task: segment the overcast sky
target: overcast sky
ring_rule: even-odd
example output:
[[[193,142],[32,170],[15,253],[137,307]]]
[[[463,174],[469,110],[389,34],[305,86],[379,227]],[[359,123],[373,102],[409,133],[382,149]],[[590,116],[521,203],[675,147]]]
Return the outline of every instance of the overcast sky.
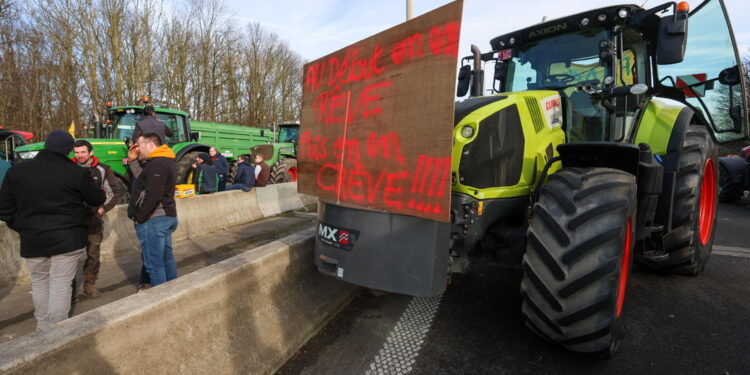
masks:
[[[310,62],[318,58],[405,21],[405,0],[379,0],[375,1],[353,0],[318,0],[312,1],[290,0],[225,0],[235,19],[242,22],[258,22],[288,42],[292,48]],[[484,51],[489,50],[489,39],[540,22],[543,16],[555,18],[610,5],[628,3],[628,1],[542,0],[501,0],[465,0],[461,37],[460,56],[469,55],[469,44],[476,44]],[[750,48],[750,23],[740,17],[750,15],[750,0],[725,0],[740,51],[747,55]],[[414,0],[414,17],[446,4],[450,0]],[[664,0],[648,0],[643,7],[648,8],[664,3]],[[692,10],[702,1],[689,1]]]

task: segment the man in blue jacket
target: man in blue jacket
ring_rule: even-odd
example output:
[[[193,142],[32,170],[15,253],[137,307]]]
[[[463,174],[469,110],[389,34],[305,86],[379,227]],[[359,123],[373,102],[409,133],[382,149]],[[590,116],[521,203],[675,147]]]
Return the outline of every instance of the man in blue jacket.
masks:
[[[215,147],[211,147],[209,151],[211,158],[211,160],[219,176],[218,191],[226,191],[226,184],[229,171],[229,164],[225,157],[220,153],[218,151]]]
[[[254,168],[249,162],[248,164],[247,156],[241,154],[238,158],[238,162],[236,166],[235,183],[227,188],[227,190],[238,190],[240,189],[246,192],[251,190],[255,183],[255,177]]]

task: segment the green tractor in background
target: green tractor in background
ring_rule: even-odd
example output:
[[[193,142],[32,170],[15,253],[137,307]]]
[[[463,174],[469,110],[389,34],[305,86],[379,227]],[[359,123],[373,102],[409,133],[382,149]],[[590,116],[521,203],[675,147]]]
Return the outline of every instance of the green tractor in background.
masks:
[[[155,107],[156,117],[164,122],[173,131],[173,136],[168,139],[168,143],[176,155],[178,184],[191,183],[191,167],[198,153],[207,152],[213,145],[230,163],[230,183],[235,169],[236,156],[252,152],[263,152],[267,163],[273,167],[272,171],[277,177],[279,182],[290,180],[296,181],[296,163],[288,169],[283,169],[291,164],[288,159],[296,160],[296,147],[299,124],[283,124],[272,130],[236,125],[190,120],[190,115],[184,111]],[[94,153],[101,162],[110,166],[121,184],[121,188],[127,190],[130,179],[127,168],[122,161],[127,155],[127,144],[133,141],[131,138],[136,122],[143,117],[144,106],[123,106],[113,107],[108,102],[106,121],[95,121],[93,126],[87,130],[91,138],[86,138],[94,147]],[[31,159],[44,147],[44,143],[35,143],[15,148],[16,162]],[[294,178],[285,176],[290,173]]]
[[[317,239],[315,263],[324,274],[338,268],[340,279],[371,288],[413,295],[436,295],[444,290],[450,273],[465,273],[473,261],[522,265],[522,311],[527,327],[543,338],[577,352],[609,356],[616,350],[623,334],[622,317],[632,261],[662,272],[697,275],[703,271],[712,249],[717,206],[717,143],[747,138],[747,101],[739,57],[722,0],[707,0],[690,14],[685,3],[667,3],[647,10],[635,5],[610,6],[544,22],[491,40],[492,51],[483,54],[475,45],[459,71],[458,97],[471,90],[471,98],[456,103],[452,168],[451,221],[450,225],[397,214],[350,209],[323,202],[319,212],[320,223],[361,235],[354,249],[339,249]],[[492,95],[485,95],[483,65],[494,62]],[[414,235],[418,233],[439,233],[436,239]],[[379,233],[376,240],[364,237],[369,233]]]

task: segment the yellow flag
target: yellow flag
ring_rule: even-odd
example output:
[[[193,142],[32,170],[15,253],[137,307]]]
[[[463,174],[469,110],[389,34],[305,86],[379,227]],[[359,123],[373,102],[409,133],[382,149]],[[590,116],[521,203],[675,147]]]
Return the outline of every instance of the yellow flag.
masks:
[[[74,139],[75,137],[75,125],[74,121],[72,121],[69,128],[69,132]]]

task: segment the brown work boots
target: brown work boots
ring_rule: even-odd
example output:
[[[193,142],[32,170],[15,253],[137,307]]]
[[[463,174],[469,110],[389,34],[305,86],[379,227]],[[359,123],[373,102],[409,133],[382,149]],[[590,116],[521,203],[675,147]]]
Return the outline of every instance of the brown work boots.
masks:
[[[97,298],[101,296],[101,294],[95,286],[96,275],[85,274],[84,277],[85,278],[83,287],[84,289],[84,293],[87,297],[92,298]]]

